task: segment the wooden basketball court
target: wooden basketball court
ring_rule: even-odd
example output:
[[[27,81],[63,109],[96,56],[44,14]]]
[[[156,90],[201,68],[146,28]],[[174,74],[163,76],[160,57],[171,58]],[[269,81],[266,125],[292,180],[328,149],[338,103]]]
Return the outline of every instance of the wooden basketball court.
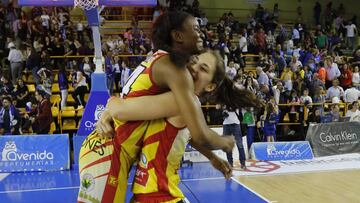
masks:
[[[235,177],[234,179],[260,195],[271,202],[284,202],[288,203],[293,202],[299,203],[300,202],[329,203],[333,202],[340,203],[360,203],[360,170],[343,170],[339,171],[330,171],[306,173],[297,173],[281,175],[246,176]]]

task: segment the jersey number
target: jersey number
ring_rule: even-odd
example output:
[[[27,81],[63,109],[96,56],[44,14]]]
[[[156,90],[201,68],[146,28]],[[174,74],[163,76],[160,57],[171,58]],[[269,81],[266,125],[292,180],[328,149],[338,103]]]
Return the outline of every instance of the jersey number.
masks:
[[[126,96],[131,90],[131,87],[135,81],[139,76],[146,68],[144,66],[140,65],[133,71],[133,72],[128,79],[122,90],[122,97]]]

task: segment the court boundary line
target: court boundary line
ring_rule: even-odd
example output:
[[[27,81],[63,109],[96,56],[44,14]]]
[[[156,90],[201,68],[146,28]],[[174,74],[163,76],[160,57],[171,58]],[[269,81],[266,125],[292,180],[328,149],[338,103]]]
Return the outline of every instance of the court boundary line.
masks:
[[[67,187],[62,187],[50,188],[36,189],[20,190],[4,191],[0,191],[0,194],[14,193],[25,192],[33,192],[44,191],[61,190],[73,189],[77,189],[81,186],[71,186]]]
[[[265,197],[261,195],[257,192],[247,186],[239,181],[239,180],[236,179],[236,177],[231,177],[231,179],[235,182],[239,184],[243,187],[245,188],[259,197],[269,203],[276,202],[278,201],[271,201],[266,198]]]

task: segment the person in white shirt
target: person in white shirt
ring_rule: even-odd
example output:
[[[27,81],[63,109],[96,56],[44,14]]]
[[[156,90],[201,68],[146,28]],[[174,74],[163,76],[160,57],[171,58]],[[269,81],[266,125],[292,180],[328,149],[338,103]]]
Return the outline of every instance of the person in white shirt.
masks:
[[[44,11],[43,10],[43,13],[40,17],[42,22],[42,26],[44,29],[45,30],[49,30],[50,26],[49,22],[50,20],[50,18],[48,14]]]
[[[292,39],[294,43],[294,45],[295,45],[297,46],[300,41],[300,33],[298,29],[294,26],[292,33]]]
[[[358,101],[354,101],[353,103],[352,101],[351,109],[350,109],[347,111],[345,116],[348,117],[350,117],[350,121],[360,121],[360,114],[359,105]]]
[[[121,92],[120,85],[121,87],[120,80],[121,82],[121,78],[122,68],[120,62],[121,62],[120,58],[117,56],[114,57],[114,62],[113,67],[115,71],[115,78],[114,76],[116,91]]]
[[[358,101],[360,97],[360,90],[356,89],[358,88],[352,87],[347,89],[346,88],[344,95],[344,101],[348,103],[351,103],[355,101]]]
[[[354,69],[352,76],[352,84],[353,86],[358,88],[359,90],[360,88],[359,88],[360,86],[360,82],[359,67],[357,66],[355,66]]]
[[[8,59],[10,63],[11,75],[12,79],[12,83],[15,84],[18,78],[21,78],[22,73],[22,69],[23,55],[20,49],[18,47],[20,46],[11,45],[10,50],[8,57]]]
[[[300,98],[300,103],[306,105],[304,106],[310,107],[310,106],[313,102],[311,97],[309,95],[309,91],[306,87],[303,91],[303,94]],[[305,113],[304,108],[301,105],[300,110],[300,112],[304,112],[304,113],[300,113],[300,121],[304,121],[304,117]],[[307,115],[309,112],[309,108],[306,108],[307,112],[306,111]]]
[[[357,34],[357,29],[355,24],[354,24],[350,21],[349,21],[348,25],[345,26],[345,27],[347,31],[347,46],[353,50],[355,49],[356,38]]]
[[[233,60],[232,59],[226,67],[225,71],[227,76],[232,80],[233,80],[237,73],[237,69],[235,68],[235,64]]]
[[[128,79],[130,75],[131,71],[131,70],[125,62],[123,60],[122,65],[123,69],[121,75],[121,79],[120,84],[121,82],[121,87],[124,87],[126,82]]]
[[[241,113],[238,109],[233,111],[229,111],[224,109],[222,109],[221,105],[216,105],[216,108],[222,110],[223,120],[224,118],[223,125],[223,135],[228,136],[234,136],[236,141],[237,148],[238,148],[240,164],[242,169],[246,169],[245,161],[246,161],[245,153],[242,141],[242,135],[240,123],[240,113]],[[234,166],[232,152],[230,153],[226,153],[229,164],[233,167]]]
[[[342,87],[338,85],[340,84],[339,83],[338,79],[334,79],[332,82],[333,84],[334,85],[327,90],[326,98],[330,100],[334,97],[341,98],[344,96],[344,91]]]
[[[239,37],[239,48],[241,52],[242,56],[243,54],[242,59],[245,66],[245,59],[244,55],[248,53],[247,40],[244,34],[240,32]]]

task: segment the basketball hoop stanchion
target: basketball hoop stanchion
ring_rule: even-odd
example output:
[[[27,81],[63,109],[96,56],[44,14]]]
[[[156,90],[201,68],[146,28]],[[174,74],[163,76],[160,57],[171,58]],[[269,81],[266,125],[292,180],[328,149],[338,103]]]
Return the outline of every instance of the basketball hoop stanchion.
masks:
[[[86,105],[77,133],[78,136],[74,136],[74,138],[79,139],[79,144],[81,144],[84,137],[88,135],[95,129],[95,125],[105,108],[107,101],[110,96],[109,91],[107,87],[106,80],[106,75],[104,72],[103,66],[104,66],[101,46],[100,27],[100,18],[98,8],[98,0],[74,0],[74,6],[79,7],[83,9],[85,13],[87,18],[88,24],[91,27],[95,52],[94,62],[96,67],[95,72],[91,75],[92,86],[90,92],[89,98]],[[79,154],[75,153],[77,155]]]

